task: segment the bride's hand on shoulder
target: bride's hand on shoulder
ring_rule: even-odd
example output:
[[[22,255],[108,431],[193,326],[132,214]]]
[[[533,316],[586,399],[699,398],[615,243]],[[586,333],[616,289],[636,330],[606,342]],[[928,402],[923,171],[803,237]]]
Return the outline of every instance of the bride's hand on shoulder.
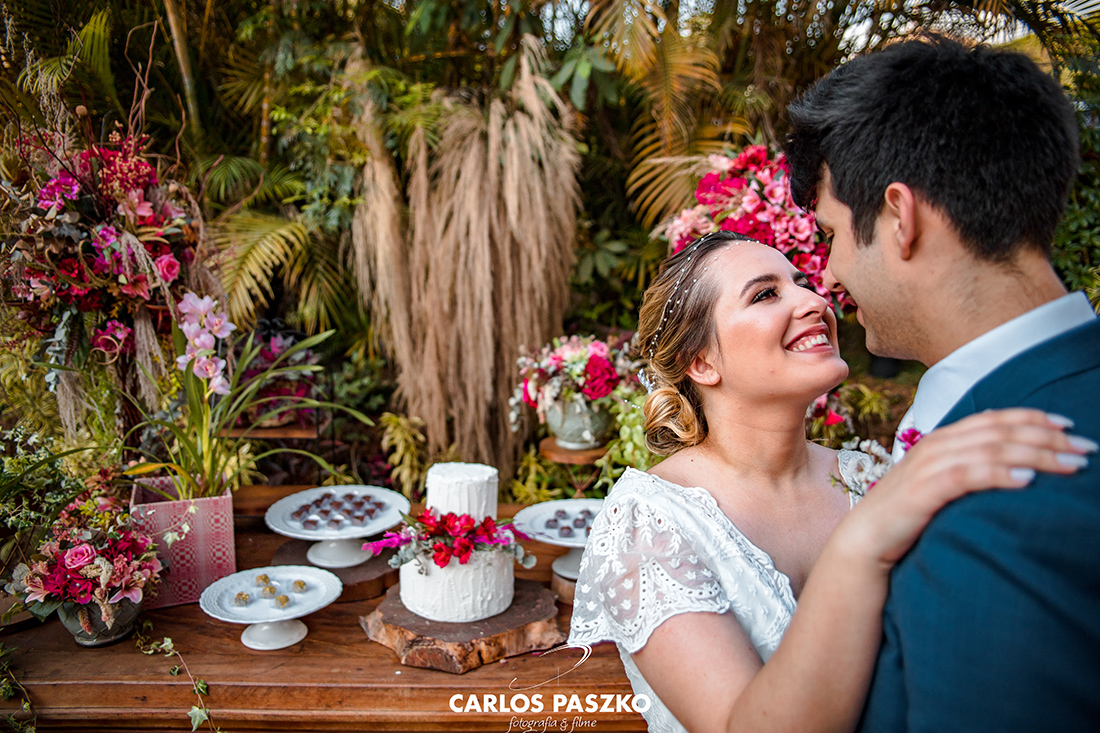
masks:
[[[1086,454],[1096,451],[1096,444],[1089,440],[1068,435],[1060,418],[1053,419],[1041,410],[1013,408],[976,414],[925,435],[864,497],[839,528],[837,540],[852,554],[872,559],[886,572],[909,550],[936,512],[952,501],[968,493],[990,489],[1023,489],[1030,483],[1037,471],[1069,475],[1087,465]]]

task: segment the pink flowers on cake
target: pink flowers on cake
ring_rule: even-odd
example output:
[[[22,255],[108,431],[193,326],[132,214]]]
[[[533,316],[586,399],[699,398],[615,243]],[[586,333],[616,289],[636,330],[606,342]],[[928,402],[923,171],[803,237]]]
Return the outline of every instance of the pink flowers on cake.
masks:
[[[390,564],[397,567],[412,559],[418,554],[430,554],[433,563],[441,568],[446,567],[452,558],[456,558],[460,564],[466,565],[475,551],[498,549],[513,552],[522,562],[523,552],[515,553],[518,538],[524,538],[522,534],[508,524],[500,525],[491,517],[486,517],[479,521],[468,514],[459,515],[454,513],[438,514],[432,509],[426,509],[414,518],[406,516],[406,523],[399,531],[386,533],[381,540],[364,544],[364,549],[376,554],[387,548],[398,548],[400,552],[391,559]]]

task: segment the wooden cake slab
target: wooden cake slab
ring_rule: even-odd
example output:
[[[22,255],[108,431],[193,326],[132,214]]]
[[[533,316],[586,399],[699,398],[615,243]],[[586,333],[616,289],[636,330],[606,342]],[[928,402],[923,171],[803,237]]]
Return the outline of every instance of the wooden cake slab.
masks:
[[[399,576],[399,569],[390,567],[389,560],[395,553],[395,549],[387,548],[380,555],[376,555],[360,565],[346,568],[324,568],[337,576],[343,584],[343,592],[335,602],[340,603],[365,600],[383,595],[387,589],[397,584]],[[293,539],[278,547],[271,561],[271,565],[314,565],[307,559],[307,552],[313,542]]]
[[[568,637],[558,628],[554,593],[536,581],[516,579],[513,604],[503,613],[480,621],[468,623],[451,623],[432,621],[413,614],[402,604],[397,586],[389,588],[385,598],[373,612],[359,620],[370,639],[394,650],[404,665],[461,674],[501,658],[554,647]]]

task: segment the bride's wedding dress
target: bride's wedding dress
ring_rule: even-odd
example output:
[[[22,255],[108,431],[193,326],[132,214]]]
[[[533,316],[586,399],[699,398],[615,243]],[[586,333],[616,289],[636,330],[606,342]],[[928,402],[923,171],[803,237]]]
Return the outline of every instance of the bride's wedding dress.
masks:
[[[661,732],[685,730],[653,692],[629,655],[644,647],[651,633],[670,617],[687,612],[733,613],[764,662],[772,656],[797,606],[787,577],[776,569],[770,556],[750,542],[724,513],[706,489],[684,487],[629,467],[614,485],[592,527],[577,582],[569,642],[590,645],[609,640],[615,642],[636,696],[647,695],[652,706],[643,714],[651,731]],[[854,466],[869,457],[859,452],[841,451],[838,455],[840,478],[851,487]]]

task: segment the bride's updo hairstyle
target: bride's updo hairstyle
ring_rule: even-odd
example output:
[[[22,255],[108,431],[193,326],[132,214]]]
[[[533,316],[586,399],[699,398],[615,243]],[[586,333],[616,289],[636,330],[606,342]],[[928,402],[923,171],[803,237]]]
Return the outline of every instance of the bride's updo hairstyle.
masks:
[[[694,358],[708,347],[715,335],[713,313],[718,294],[713,265],[718,252],[735,243],[754,240],[734,232],[718,231],[695,240],[665,262],[655,280],[645,292],[640,310],[636,344],[636,356],[647,364],[641,376],[650,392],[644,407],[646,446],[655,454],[666,455],[699,443],[706,437],[708,428],[698,387],[686,373]]]

